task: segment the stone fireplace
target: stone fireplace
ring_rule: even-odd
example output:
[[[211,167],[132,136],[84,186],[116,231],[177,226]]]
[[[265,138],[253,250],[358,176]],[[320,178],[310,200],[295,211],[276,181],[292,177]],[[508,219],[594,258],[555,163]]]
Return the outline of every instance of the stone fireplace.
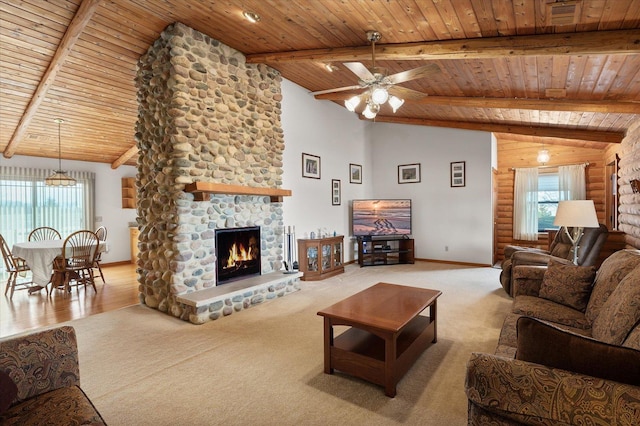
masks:
[[[138,277],[141,302],[173,316],[199,324],[298,289],[298,277],[279,274],[283,253],[283,235],[282,202],[272,197],[241,192],[217,193],[200,199],[184,189],[195,182],[211,182],[230,188],[281,188],[284,142],[281,124],[281,78],[278,72],[264,65],[247,64],[241,53],[180,23],[169,26],[139,60],[136,81],[138,92],[139,114],[136,129],[136,139],[139,150],[137,179],[139,243]],[[239,287],[234,283],[217,287],[215,230],[247,227],[260,227],[259,241],[261,278],[254,287]],[[263,278],[271,273],[278,276],[274,280]],[[229,294],[221,291],[230,287]]]

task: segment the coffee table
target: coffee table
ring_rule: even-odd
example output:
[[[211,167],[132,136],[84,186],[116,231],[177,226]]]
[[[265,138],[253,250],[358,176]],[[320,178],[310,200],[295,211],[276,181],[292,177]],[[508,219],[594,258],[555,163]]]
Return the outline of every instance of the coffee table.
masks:
[[[335,304],[316,313],[324,318],[324,373],[333,374],[335,369],[385,387],[385,395],[393,398],[396,394],[396,385],[426,348],[437,341],[437,298],[441,295],[441,291],[387,283],[378,283]],[[334,326],[350,326],[341,334],[334,337]],[[429,317],[419,314],[429,307]]]

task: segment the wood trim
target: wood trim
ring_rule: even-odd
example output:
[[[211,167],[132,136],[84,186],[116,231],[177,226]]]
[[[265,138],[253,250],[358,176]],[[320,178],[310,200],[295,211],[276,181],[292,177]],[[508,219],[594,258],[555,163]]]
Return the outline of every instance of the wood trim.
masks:
[[[551,137],[555,138],[612,143],[620,143],[624,137],[624,132],[611,132],[569,128],[547,127],[534,127],[493,123],[438,120],[389,116],[382,116],[378,115],[375,119],[376,122],[419,125],[439,127],[456,128],[492,132],[527,135],[541,137]]]
[[[185,185],[185,192],[193,193],[195,201],[203,201],[208,200],[208,194],[250,195],[263,196],[269,196],[272,202],[282,202],[284,196],[292,196],[292,190],[276,188],[252,187],[247,186],[235,185],[207,182],[194,182]]]
[[[440,105],[460,107],[477,108],[519,109],[532,110],[555,111],[581,112],[586,111],[591,112],[640,114],[640,102],[630,101],[619,101],[603,100],[599,101],[585,100],[541,99],[506,98],[464,97],[436,96],[429,96],[425,94],[423,98],[417,99],[409,97],[404,98],[407,104]],[[353,91],[348,92],[338,92],[315,95],[315,99],[321,100],[344,101],[355,95]]]
[[[376,60],[433,60],[456,59],[486,59],[504,57],[564,55],[603,55],[614,54],[621,55],[640,53],[640,30],[598,31],[501,37],[495,37],[396,44],[376,44]],[[246,63],[280,63],[302,61],[333,62],[371,60],[371,46],[318,49],[246,55]]]
[[[112,169],[116,169],[127,162],[131,157],[137,154],[138,154],[138,149],[136,145],[135,145],[130,148],[113,162],[111,166]]]

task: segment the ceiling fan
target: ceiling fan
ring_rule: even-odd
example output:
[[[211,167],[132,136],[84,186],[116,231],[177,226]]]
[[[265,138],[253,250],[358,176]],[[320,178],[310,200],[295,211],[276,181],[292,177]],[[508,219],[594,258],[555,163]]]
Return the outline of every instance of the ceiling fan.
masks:
[[[363,100],[366,104],[365,108],[362,113],[367,119],[373,119],[380,110],[380,106],[388,102],[394,113],[402,106],[406,97],[423,97],[427,94],[397,85],[412,80],[427,77],[441,71],[437,65],[431,64],[389,75],[386,69],[375,66],[375,43],[382,39],[379,31],[366,31],[367,39],[372,45],[372,68],[368,68],[360,62],[348,62],[343,64],[360,79],[358,85],[348,86],[312,92],[311,95],[318,95],[337,92],[365,89],[365,91],[346,100],[345,107],[352,113]]]

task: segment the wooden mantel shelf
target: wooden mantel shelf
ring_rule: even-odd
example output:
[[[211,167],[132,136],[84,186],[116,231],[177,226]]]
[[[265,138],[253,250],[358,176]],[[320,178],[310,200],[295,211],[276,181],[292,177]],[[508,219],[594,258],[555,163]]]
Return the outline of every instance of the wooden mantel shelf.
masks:
[[[208,200],[208,194],[248,195],[265,196],[269,196],[272,202],[282,202],[284,196],[292,196],[292,190],[275,188],[253,187],[248,186],[224,184],[207,182],[194,182],[185,185],[185,192],[193,193],[195,201],[203,201]]]

